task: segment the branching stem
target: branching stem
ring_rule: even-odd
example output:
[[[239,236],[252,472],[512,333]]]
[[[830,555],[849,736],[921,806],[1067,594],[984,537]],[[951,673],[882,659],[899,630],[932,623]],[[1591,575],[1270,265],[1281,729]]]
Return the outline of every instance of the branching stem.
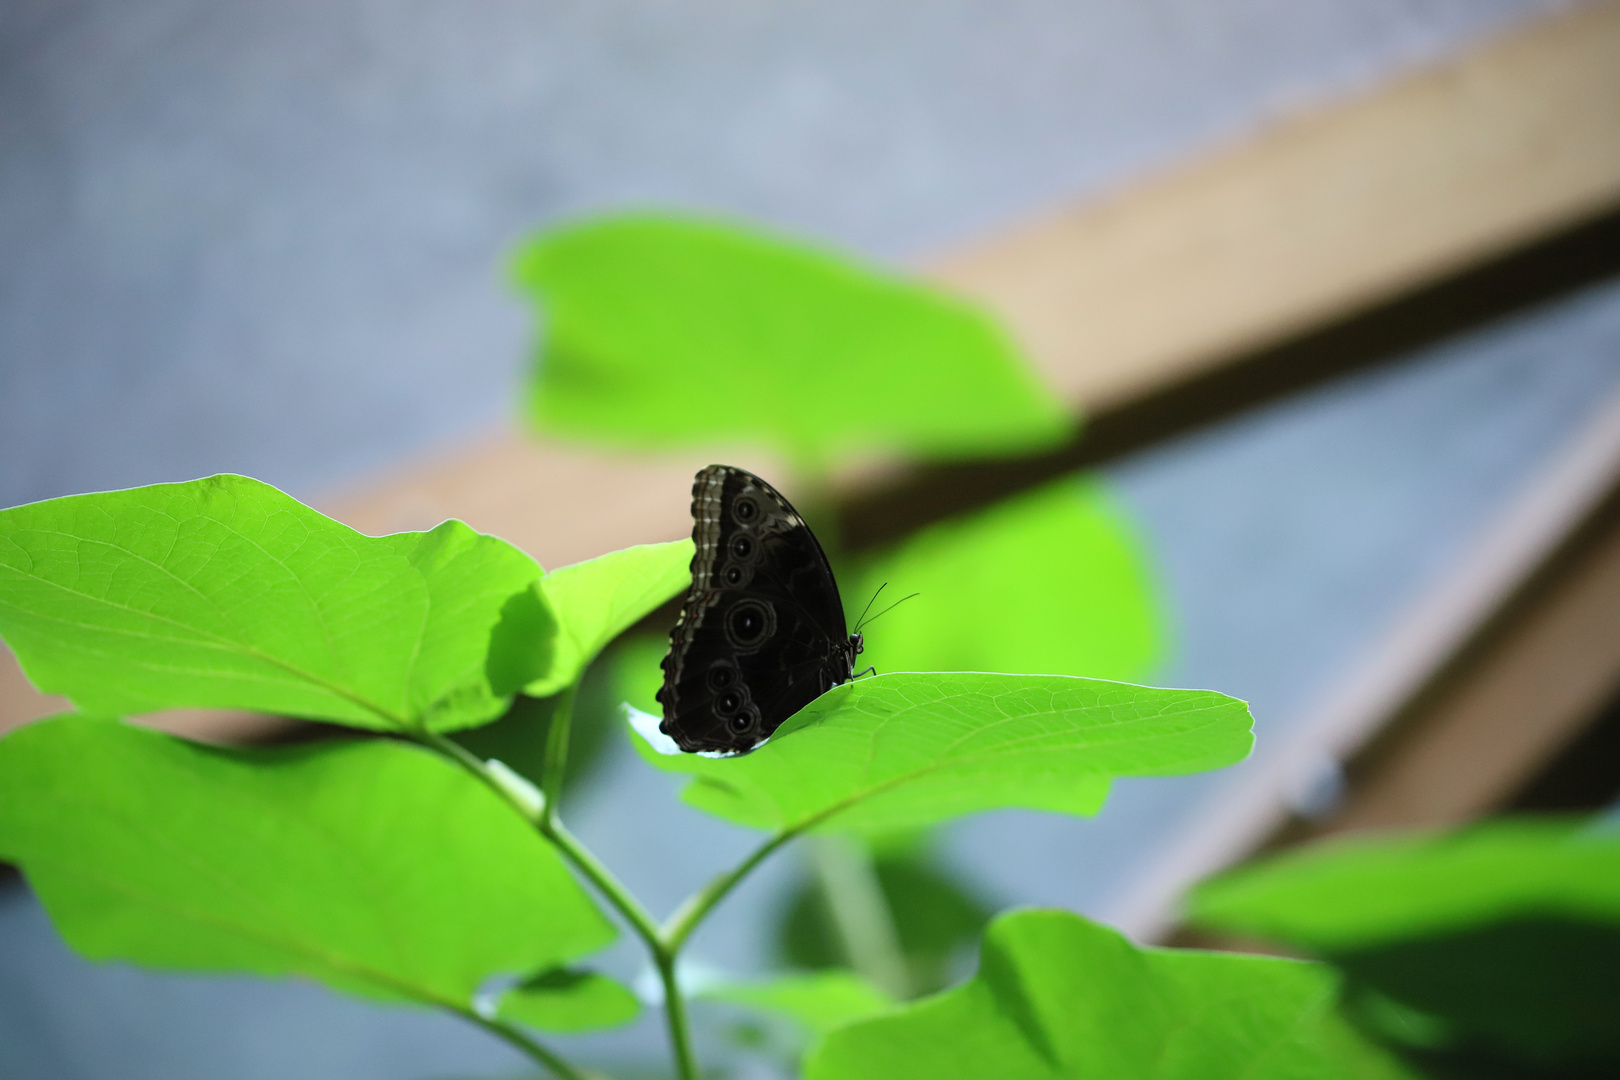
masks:
[[[680,1080],[699,1080],[685,1003],[676,979],[677,948],[668,947],[655,920],[621,882],[563,826],[558,811],[566,767],[575,691],[572,686],[560,694],[548,728],[543,780],[544,805],[538,826],[574,866],[629,923],[647,947],[658,970],[664,990],[664,1006],[670,1041]]]
[[[450,738],[421,729],[409,732],[409,737],[449,758],[485,784],[539,830],[627,922],[649,951],[662,983],[667,1026],[679,1080],[700,1080],[685,1002],[677,977],[677,956],[698,926],[737,885],[779,848],[842,808],[841,804],[770,837],[732,869],[721,874],[692,896],[660,927],[630,891],[562,823],[557,811],[566,769],[575,690],[571,687],[560,695],[550,721],[541,790],[543,797],[538,813],[489,765]],[[467,1009],[456,1012],[520,1049],[566,1080],[591,1080],[588,1076],[515,1027]]]
[[[660,936],[670,953],[678,953],[692,933],[715,907],[753,870],[774,852],[798,835],[798,830],[784,830],[772,836],[732,869],[719,875],[685,901],[671,916],[664,926]]]

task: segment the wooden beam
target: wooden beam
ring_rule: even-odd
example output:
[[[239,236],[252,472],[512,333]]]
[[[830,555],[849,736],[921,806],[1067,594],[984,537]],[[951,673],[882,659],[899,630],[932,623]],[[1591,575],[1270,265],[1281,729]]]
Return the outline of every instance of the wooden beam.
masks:
[[[1510,801],[1532,775],[1574,737],[1620,686],[1620,399],[1617,394],[1503,515],[1452,573],[1397,620],[1357,665],[1269,749],[1263,746],[1180,837],[1158,856],[1107,916],[1136,937],[1160,940],[1175,930],[1178,899],[1190,884],[1267,848],[1343,829],[1451,824]]]
[[[1345,765],[1345,793],[1330,814],[1283,829],[1272,844],[1292,843],[1336,833],[1379,829],[1440,827],[1460,824],[1507,805],[1596,719],[1620,689],[1620,491],[1619,487],[1594,519],[1553,559],[1399,715]]]
[[[1620,202],[1620,3],[1604,0],[1518,30],[1451,61],[1396,79],[1358,100],[1278,121],[1260,133],[1103,199],[1062,210],[939,261],[935,277],[995,309],[1009,322],[1054,386],[1093,409],[1112,409],[1264,347],[1468,269],[1549,232],[1559,231]]]
[[[987,504],[1012,492],[1118,458],[1355,371],[1398,360],[1422,348],[1620,274],[1620,211],[1604,214],[1404,296],[1200,372],[1091,415],[1076,440],[1051,452],[1019,459],[920,466],[888,471],[847,492],[841,507],[843,538],[854,549],[882,546],[932,522]]]

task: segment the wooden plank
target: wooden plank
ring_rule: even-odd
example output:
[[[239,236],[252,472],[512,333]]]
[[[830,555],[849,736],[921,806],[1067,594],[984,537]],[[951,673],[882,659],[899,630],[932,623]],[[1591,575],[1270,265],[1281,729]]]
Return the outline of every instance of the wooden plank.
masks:
[[[1378,829],[1449,826],[1469,821],[1508,803],[1599,715],[1620,688],[1620,498],[1615,498],[1588,535],[1525,591],[1495,625],[1373,742],[1346,765],[1346,791],[1333,813],[1284,832],[1278,839],[1294,842],[1335,833]]]
[[[1097,202],[1062,210],[938,262],[936,278],[989,305],[1005,317],[1055,387],[1095,409],[1111,408],[1276,341],[1465,269],[1512,247],[1601,212],[1620,198],[1620,3],[1608,0],[1569,11],[1503,37],[1452,61],[1397,79],[1357,101],[1279,121],[1257,135]]]
[[[1563,743],[1620,682],[1620,593],[1620,540],[1609,527],[1620,498],[1620,398],[1617,394],[1505,512],[1453,573],[1412,606],[1317,704],[1290,725],[1281,745],[1260,748],[1255,760],[1216,793],[1191,826],[1157,857],[1104,916],[1141,940],[1161,939],[1175,930],[1178,897],[1193,883],[1280,840],[1297,838],[1330,827],[1325,824],[1298,825],[1351,762],[1351,793],[1342,805],[1355,808],[1361,824],[1433,824],[1460,820],[1505,798]],[[1380,734],[1400,724],[1414,733],[1414,740],[1377,762]]]
[[[23,675],[10,651],[0,642],[0,735],[26,722],[67,710],[71,706],[64,698],[39,694]]]

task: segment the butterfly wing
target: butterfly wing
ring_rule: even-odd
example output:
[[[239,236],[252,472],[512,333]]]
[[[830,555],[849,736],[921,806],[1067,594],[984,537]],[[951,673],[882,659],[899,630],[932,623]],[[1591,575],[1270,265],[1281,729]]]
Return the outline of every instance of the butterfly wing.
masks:
[[[791,505],[765,481],[739,468],[715,465],[698,472],[693,489],[694,543],[692,582],[663,663],[665,678],[659,697],[665,714],[660,729],[687,751],[747,752],[768,737],[782,722],[828,688],[849,678],[854,654],[834,576],[818,541]]]

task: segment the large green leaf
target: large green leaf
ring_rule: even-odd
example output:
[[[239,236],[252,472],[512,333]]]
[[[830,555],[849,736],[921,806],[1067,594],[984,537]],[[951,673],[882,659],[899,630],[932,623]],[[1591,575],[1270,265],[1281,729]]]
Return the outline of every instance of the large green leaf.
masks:
[[[1113,776],[1183,774],[1228,765],[1243,758],[1253,744],[1246,704],[1215,692],[1161,689],[1072,677],[951,672],[882,674],[834,687],[786,722],[769,742],[749,755],[725,759],[663,752],[638,739],[643,756],[662,769],[695,775],[682,797],[697,807],[743,825],[773,830],[818,827],[871,829],[926,824],[981,810],[1016,807],[1088,815],[1100,808]]]
[[[524,250],[516,263],[516,279],[541,303],[546,321],[533,403],[538,424],[556,432],[640,449],[741,439],[767,442],[812,475],[845,450],[878,448],[920,455],[961,455],[1019,451],[1053,444],[1072,427],[1056,400],[1041,387],[1009,339],[986,314],[941,292],[861,267],[826,252],[717,223],[632,214],[598,220],[543,236]]]
[[[442,732],[477,724],[499,715],[517,688],[546,671],[554,622],[532,584],[543,571],[522,551],[451,520],[429,532],[367,537],[318,513],[270,486],[242,476],[222,475],[196,481],[61,498],[0,511],[0,631],[36,687],[64,695],[88,713],[127,715],[185,706],[255,710],[385,730],[425,727]]]
[[[1446,836],[1414,836],[1329,844],[1236,871],[1199,887],[1192,900],[1192,917],[1203,925],[1269,938],[1328,958],[1350,977],[1352,1009],[1365,1026],[1406,1049],[1437,1074],[1471,1076],[1586,1068],[1593,1076],[1620,1072],[1620,835],[1569,821],[1505,820]]]
[[[640,1012],[640,1004],[634,994],[620,982],[597,972],[556,967],[540,973],[513,987],[500,997],[498,1015],[545,1031],[576,1032],[619,1026],[633,1020]]]
[[[1279,959],[1134,947],[1119,934],[1065,912],[1031,911],[1001,917],[986,932],[979,974],[963,986],[898,1011],[833,1031],[806,1064],[807,1080],[1154,1080],[1325,1080],[1401,1076],[1399,1068],[1357,1038],[1334,1012],[1336,977],[1326,966]]]
[[[1141,679],[1161,654],[1162,623],[1154,585],[1140,541],[1107,490],[1099,482],[1066,480],[1002,502],[982,512],[927,528],[864,568],[853,588],[845,587],[845,603],[858,606],[885,584],[877,609],[913,592],[920,594],[885,613],[869,635],[865,661],[883,670],[1037,672],[1114,679]]]
[[[0,857],[20,864],[64,937],[84,955],[179,969],[306,975],[352,993],[469,1008],[482,981],[501,972],[522,975],[572,960],[609,942],[614,932],[544,840],[484,785],[433,753],[392,740],[335,740],[269,750],[221,750],[110,720],[65,716],[19,729],[0,742]]]
[[[525,692],[538,698],[552,694],[577,681],[584,670],[612,639],[688,586],[694,546],[690,538],[666,543],[635,546],[554,571],[539,586],[559,626],[547,674],[525,687]]]

